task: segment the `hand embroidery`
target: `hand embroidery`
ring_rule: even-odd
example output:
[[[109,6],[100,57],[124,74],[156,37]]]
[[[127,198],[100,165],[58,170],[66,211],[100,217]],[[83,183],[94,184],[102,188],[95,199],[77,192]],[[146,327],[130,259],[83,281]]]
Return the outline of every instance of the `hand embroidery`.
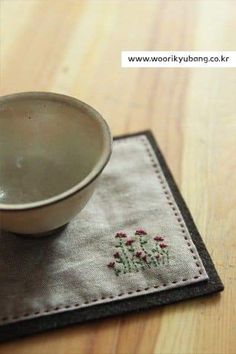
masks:
[[[107,264],[108,268],[113,270],[117,276],[122,274],[139,272],[141,270],[151,269],[159,267],[163,265],[169,265],[169,252],[168,247],[163,236],[157,235],[151,238],[146,231],[142,229],[137,229],[132,237],[128,237],[128,235],[124,232],[117,232],[115,236],[116,241],[115,246],[116,250],[113,255],[113,260]]]

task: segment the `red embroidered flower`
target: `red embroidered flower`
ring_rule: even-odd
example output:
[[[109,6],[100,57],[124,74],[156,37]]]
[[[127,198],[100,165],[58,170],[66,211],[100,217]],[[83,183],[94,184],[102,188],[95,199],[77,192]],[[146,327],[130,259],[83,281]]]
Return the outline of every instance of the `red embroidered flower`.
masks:
[[[109,262],[111,263],[107,264],[108,268],[114,268],[115,264],[115,262]]]
[[[164,241],[164,238],[160,236],[155,236],[154,239],[156,241]]]
[[[142,252],[141,251],[137,251],[135,254],[136,257],[141,258],[142,254]]]
[[[166,248],[168,246],[166,245],[168,244],[162,243],[158,245],[162,248]]]
[[[135,233],[135,235],[147,235],[147,233],[142,229],[137,229]]]
[[[131,244],[135,241],[134,240],[130,239],[128,239],[125,244],[128,246],[133,245]]]
[[[117,232],[115,237],[122,238],[126,238],[127,237],[126,233],[122,232]]]
[[[123,274],[135,272],[149,268],[159,267],[163,265],[169,264],[169,253],[168,248],[169,246],[166,242],[166,235],[162,236],[161,234],[155,234],[148,238],[149,234],[144,229],[138,228],[132,232],[132,234],[125,233],[124,231],[120,231],[116,232],[114,236],[118,238],[115,243],[114,248],[112,261],[105,265],[114,272],[117,277]]]
[[[115,258],[120,258],[120,256],[119,252],[117,252],[113,255],[114,257]]]

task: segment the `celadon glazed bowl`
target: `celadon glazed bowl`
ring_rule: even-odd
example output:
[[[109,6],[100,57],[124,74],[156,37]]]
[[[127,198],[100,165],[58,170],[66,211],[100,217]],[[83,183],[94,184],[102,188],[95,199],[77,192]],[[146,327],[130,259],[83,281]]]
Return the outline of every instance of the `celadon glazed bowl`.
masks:
[[[81,211],[90,198],[96,186],[99,176],[109,160],[112,148],[112,140],[109,127],[100,114],[90,106],[74,98],[59,94],[42,92],[26,92],[0,97],[0,228],[14,233],[35,236],[45,235],[69,222],[75,215]]]

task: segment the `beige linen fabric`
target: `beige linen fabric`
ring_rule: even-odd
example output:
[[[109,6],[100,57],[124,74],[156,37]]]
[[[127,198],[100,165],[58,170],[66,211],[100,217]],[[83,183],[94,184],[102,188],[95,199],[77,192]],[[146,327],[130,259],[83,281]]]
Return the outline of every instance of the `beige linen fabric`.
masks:
[[[59,234],[41,239],[28,239],[1,232],[0,237],[0,284],[1,288],[0,307],[1,324],[7,323],[63,311],[69,311],[79,308],[160,291],[206,280],[208,277],[166,181],[150,144],[144,135],[115,141],[113,154],[110,162],[101,177],[97,190],[85,209]],[[140,268],[136,263],[137,269],[128,269],[124,275],[121,271],[117,277],[113,266],[107,267],[108,263],[120,260],[112,255],[121,249],[115,247],[121,240],[115,236],[118,231],[124,232],[138,241],[139,235],[134,236],[135,231],[141,227],[148,233],[145,237],[154,245],[158,244],[153,238],[157,235],[164,237],[164,243],[168,245],[168,253],[169,261],[161,262],[155,266],[145,266],[143,259]],[[140,256],[136,257],[137,247],[133,258],[139,262]],[[120,239],[125,243],[127,239]]]

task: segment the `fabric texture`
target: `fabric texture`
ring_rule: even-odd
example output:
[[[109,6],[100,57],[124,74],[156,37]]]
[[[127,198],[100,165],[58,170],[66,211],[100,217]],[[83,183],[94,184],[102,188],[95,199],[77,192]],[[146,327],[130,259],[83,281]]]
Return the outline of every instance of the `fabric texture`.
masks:
[[[94,195],[84,210],[65,228],[56,234],[49,237],[38,239],[29,239],[2,232],[0,236],[0,281],[1,287],[0,310],[0,325],[89,307],[148,294],[156,293],[197,283],[207,281],[208,276],[177,204],[157,158],[149,141],[144,134],[115,141],[111,160],[102,175]]]

